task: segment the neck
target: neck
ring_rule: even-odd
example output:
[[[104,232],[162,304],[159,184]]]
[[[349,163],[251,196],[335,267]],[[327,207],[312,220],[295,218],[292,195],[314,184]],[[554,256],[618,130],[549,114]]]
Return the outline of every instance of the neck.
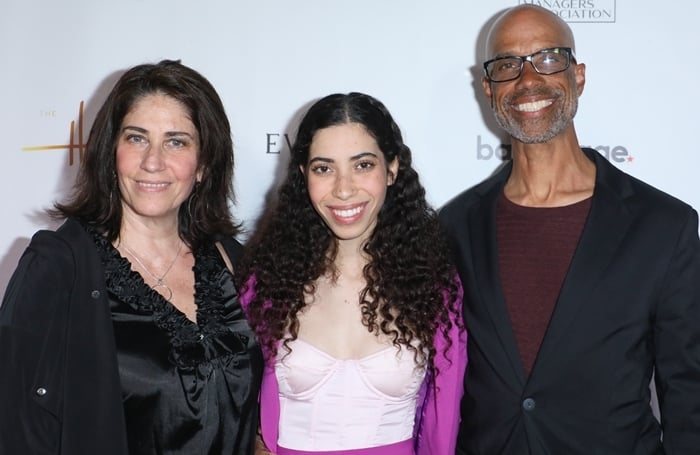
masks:
[[[337,277],[343,276],[350,278],[356,278],[363,277],[363,268],[370,260],[362,250],[362,246],[365,242],[346,242],[340,241],[338,245],[338,250],[333,265]]]
[[[595,180],[595,165],[582,151],[572,130],[571,134],[560,136],[549,142],[540,144],[526,144],[513,140],[512,149],[513,169],[504,189],[506,198],[520,205],[538,207],[552,207],[569,205],[592,196]]]
[[[119,238],[116,243],[118,245],[123,242],[131,249],[138,253],[143,252],[152,256],[161,256],[172,257],[173,252],[177,250],[182,244],[177,223],[167,222],[155,222],[151,220],[144,220],[131,217],[125,215],[120,231]]]
[[[172,301],[173,293],[173,288],[168,284],[167,279],[171,271],[181,257],[184,243],[180,238],[176,236],[177,246],[173,246],[173,238],[161,239],[136,235],[133,231],[129,234],[123,229],[115,247],[119,250],[122,256],[129,258],[133,269],[139,272],[146,283],[162,295],[167,301]],[[137,263],[140,268],[135,268]]]

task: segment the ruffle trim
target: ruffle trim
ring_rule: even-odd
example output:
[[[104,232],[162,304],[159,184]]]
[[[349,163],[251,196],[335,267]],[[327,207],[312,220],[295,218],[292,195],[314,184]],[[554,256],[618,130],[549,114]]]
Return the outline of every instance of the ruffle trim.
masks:
[[[85,230],[90,234],[98,249],[105,272],[105,282],[107,290],[113,298],[118,299],[140,313],[152,315],[155,325],[169,335],[171,342],[170,361],[179,367],[188,369],[194,368],[200,364],[246,352],[249,339],[244,333],[234,332],[227,326],[233,322],[238,326],[241,322],[245,323],[245,328],[249,330],[230,271],[228,270],[215,245],[211,244],[193,251],[195,262],[193,269],[195,280],[195,298],[197,323],[190,320],[159,293],[146,284],[139,273],[131,269],[131,263],[102,235],[94,227],[84,225]]]

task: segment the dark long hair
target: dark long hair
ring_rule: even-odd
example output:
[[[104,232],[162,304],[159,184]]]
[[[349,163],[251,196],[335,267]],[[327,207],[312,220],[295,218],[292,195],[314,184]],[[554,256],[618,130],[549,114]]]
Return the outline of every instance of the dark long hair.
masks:
[[[118,237],[122,221],[121,197],[116,176],[116,145],[122,122],[137,101],[148,95],[159,94],[169,96],[181,103],[187,110],[200,138],[199,169],[203,172],[201,181],[178,210],[180,237],[193,248],[219,235],[236,235],[241,227],[233,219],[228,205],[235,201],[233,189],[233,147],[230,125],[222,101],[209,81],[199,73],[177,61],[164,60],[156,64],[142,64],[129,69],[119,79],[98,112],[89,134],[83,160],[70,198],[66,203],[57,202],[49,213],[58,217],[74,217],[99,229],[112,242]]]
[[[255,296],[249,307],[249,317],[269,355],[277,354],[277,342],[296,339],[299,327],[298,315],[305,305],[305,295],[315,292],[314,284],[319,277],[333,271],[337,240],[310,203],[304,176],[300,168],[307,166],[310,146],[316,132],[330,126],[354,123],[362,125],[376,141],[387,163],[398,160],[399,168],[393,185],[387,187],[386,199],[379,212],[376,227],[362,249],[371,259],[362,272],[367,284],[361,294],[360,302],[364,324],[370,332],[387,334],[396,346],[402,345],[413,351],[417,361],[434,371],[434,336],[442,324],[445,337],[452,324],[450,314],[455,311],[459,289],[455,271],[449,260],[448,248],[434,210],[427,205],[424,190],[412,165],[411,151],[404,143],[399,128],[384,105],[373,97],[359,93],[329,95],[311,106],[299,126],[285,180],[279,188],[277,201],[263,216],[258,228],[247,244],[239,278],[254,277]],[[244,293],[250,281],[241,284]],[[284,339],[288,330],[292,338]]]

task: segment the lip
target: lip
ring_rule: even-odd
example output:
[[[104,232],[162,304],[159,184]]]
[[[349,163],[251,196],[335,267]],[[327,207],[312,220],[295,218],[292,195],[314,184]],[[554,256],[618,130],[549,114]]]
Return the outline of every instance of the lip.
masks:
[[[328,210],[335,221],[340,224],[351,224],[355,222],[363,216],[367,203],[367,202],[353,204],[340,206],[327,206]]]
[[[522,113],[535,113],[544,110],[550,106],[555,102],[554,98],[545,98],[547,99],[542,99],[527,101],[523,101],[516,103],[512,103],[512,106],[515,111]]]
[[[557,102],[558,95],[549,90],[539,89],[532,89],[534,90],[523,91],[513,94],[505,100],[511,110],[519,115],[527,116],[536,115],[548,109]]]
[[[135,181],[138,188],[143,191],[150,192],[158,192],[163,190],[167,188],[170,184],[169,182],[157,182],[139,181]]]

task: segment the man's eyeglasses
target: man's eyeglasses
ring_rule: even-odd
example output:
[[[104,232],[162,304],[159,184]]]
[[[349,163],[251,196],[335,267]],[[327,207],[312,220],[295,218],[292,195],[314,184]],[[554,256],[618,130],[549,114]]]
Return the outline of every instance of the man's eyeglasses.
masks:
[[[486,77],[492,82],[504,82],[516,79],[521,75],[525,61],[529,61],[537,73],[545,75],[555,74],[564,71],[569,68],[572,60],[575,62],[575,56],[571,48],[567,47],[557,47],[540,50],[527,56],[510,56],[500,57],[487,61],[483,64]]]

